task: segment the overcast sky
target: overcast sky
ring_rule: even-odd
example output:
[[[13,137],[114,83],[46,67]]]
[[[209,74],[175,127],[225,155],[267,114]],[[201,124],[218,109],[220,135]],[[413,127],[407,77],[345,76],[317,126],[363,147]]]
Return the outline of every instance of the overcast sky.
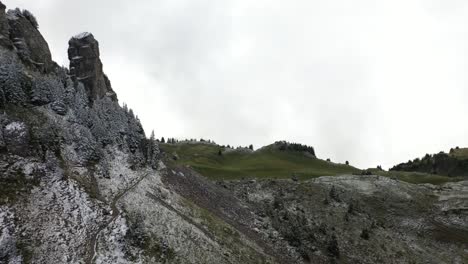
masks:
[[[283,139],[314,146],[319,157],[339,162],[349,160],[352,165],[368,167],[381,164],[385,167],[428,153],[433,153],[456,146],[468,146],[468,79],[468,2],[461,0],[394,0],[390,1],[354,0],[311,1],[275,0],[200,1],[192,0],[88,0],[74,1],[52,0],[2,0],[10,8],[27,8],[36,15],[41,31],[48,42],[55,61],[68,67],[67,42],[72,35],[85,31],[91,31],[100,43],[103,64],[121,103],[125,102],[139,115],[148,136],[153,128],[157,136],[184,138],[210,138],[221,144],[262,146]]]

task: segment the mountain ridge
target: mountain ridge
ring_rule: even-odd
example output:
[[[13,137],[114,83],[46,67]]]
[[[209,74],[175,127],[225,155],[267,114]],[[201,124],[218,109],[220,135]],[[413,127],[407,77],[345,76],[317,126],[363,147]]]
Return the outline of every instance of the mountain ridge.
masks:
[[[169,161],[172,157],[160,151],[163,145],[146,136],[142,126],[131,110],[118,104],[117,97],[102,69],[97,40],[90,34],[75,35],[69,42],[70,69],[60,67],[51,60],[49,48],[39,31],[37,21],[30,12],[17,9],[6,12],[6,7],[0,2],[0,170],[0,263],[253,263],[463,263],[468,261],[466,249],[468,224],[468,183],[464,181],[439,185],[406,183],[392,178],[372,175],[342,175],[334,177],[321,177],[300,181],[292,179],[211,179],[186,165]],[[307,147],[307,160],[316,158]],[[302,146],[295,154],[303,156]]]

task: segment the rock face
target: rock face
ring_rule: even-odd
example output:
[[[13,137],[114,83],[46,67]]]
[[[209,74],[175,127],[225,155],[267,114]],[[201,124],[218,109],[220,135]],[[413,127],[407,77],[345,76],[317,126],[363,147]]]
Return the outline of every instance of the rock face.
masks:
[[[89,95],[90,102],[108,95],[112,100],[117,101],[117,97],[112,88],[109,80],[103,71],[103,66],[100,59],[99,44],[92,34],[84,32],[71,38],[69,42],[68,55],[70,62],[70,73],[74,81],[79,81],[83,83]]]
[[[18,53],[23,61],[35,67],[44,73],[48,73],[52,71],[54,64],[52,61],[51,54],[47,43],[39,31],[36,19],[32,15],[29,11],[25,10],[16,9],[14,10],[9,10],[7,15],[9,26],[9,36]]]
[[[5,11],[6,7],[1,1],[0,3],[0,45],[6,47],[11,47],[11,43],[9,39],[9,26]]]

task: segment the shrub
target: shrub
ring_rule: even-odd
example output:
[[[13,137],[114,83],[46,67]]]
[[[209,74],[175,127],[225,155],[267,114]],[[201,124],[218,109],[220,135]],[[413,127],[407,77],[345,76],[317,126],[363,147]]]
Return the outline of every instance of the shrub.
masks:
[[[369,170],[362,170],[361,173],[361,175],[372,175],[372,172]]]
[[[294,172],[291,177],[292,180],[296,182],[300,179],[298,177]]]
[[[335,235],[333,235],[331,241],[329,241],[329,243],[327,247],[327,249],[329,256],[339,258],[340,254],[339,247],[337,239]]]
[[[367,229],[363,229],[360,236],[362,239],[369,240],[370,236],[369,231]]]
[[[279,150],[284,151],[284,150],[299,151],[307,152],[315,156],[315,151],[313,147],[296,143],[292,143],[285,141],[277,141],[276,140],[275,145],[278,146]]]

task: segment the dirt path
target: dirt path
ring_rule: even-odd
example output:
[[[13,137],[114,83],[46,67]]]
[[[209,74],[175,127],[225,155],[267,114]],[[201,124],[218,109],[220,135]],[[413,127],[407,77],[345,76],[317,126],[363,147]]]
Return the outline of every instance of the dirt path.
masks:
[[[94,263],[96,257],[96,253],[98,248],[98,242],[99,236],[103,230],[109,226],[110,224],[114,222],[116,218],[120,215],[120,211],[117,206],[117,204],[121,198],[131,190],[136,187],[139,183],[149,175],[149,173],[147,173],[135,182],[115,196],[111,204],[112,214],[112,218],[106,223],[99,228],[91,237],[89,245],[90,245],[90,252],[86,260],[86,264],[90,264]]]

